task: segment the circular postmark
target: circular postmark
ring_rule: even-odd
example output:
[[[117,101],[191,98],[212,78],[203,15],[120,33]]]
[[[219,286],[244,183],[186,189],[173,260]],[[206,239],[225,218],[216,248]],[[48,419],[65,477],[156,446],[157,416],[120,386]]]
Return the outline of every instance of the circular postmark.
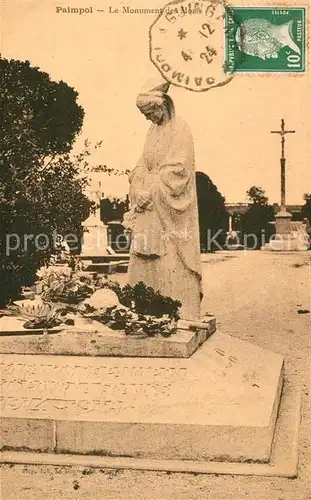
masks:
[[[167,81],[174,85],[198,92],[225,85],[231,81],[233,76],[228,69],[225,62],[225,49],[226,41],[225,16],[229,9],[224,0],[202,0],[197,2],[186,0],[175,0],[165,6],[159,16],[150,27],[150,59]]]

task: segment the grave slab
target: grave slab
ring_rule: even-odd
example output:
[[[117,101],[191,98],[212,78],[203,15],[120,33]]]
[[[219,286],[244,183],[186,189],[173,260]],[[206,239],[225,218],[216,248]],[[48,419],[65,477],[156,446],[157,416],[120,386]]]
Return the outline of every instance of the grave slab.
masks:
[[[2,376],[1,412],[6,431],[2,436],[2,448],[8,450],[28,449],[38,451],[38,446],[24,429],[20,422],[50,421],[53,429],[53,452],[61,454],[95,454],[105,456],[177,460],[206,460],[267,463],[269,459],[283,383],[283,356],[217,332],[188,359],[131,358],[96,358],[40,355],[36,356],[3,354],[1,362]],[[20,436],[17,444],[13,437],[18,430]],[[43,442],[42,451],[46,449]]]
[[[74,466],[92,468],[105,468],[114,469],[159,471],[204,474],[222,474],[256,476],[266,476],[271,477],[275,476],[293,478],[297,477],[298,471],[298,450],[301,407],[301,389],[292,385],[285,381],[274,436],[271,455],[269,463],[230,462],[178,460],[169,460],[103,456],[97,455],[90,455],[43,453],[20,451],[2,451],[0,458],[0,463],[13,464],[22,464],[62,466]]]
[[[85,322],[80,324],[76,321],[76,327],[67,327],[62,330],[58,327],[50,330],[48,334],[42,335],[43,331],[26,330],[22,327],[24,320],[10,317],[0,317],[0,353],[15,354],[77,355],[81,356],[122,357],[133,357],[188,358],[197,350],[200,345],[216,331],[216,319],[212,315],[195,331],[181,328],[188,326],[181,322],[178,331],[169,337],[164,337],[160,335],[153,337],[130,336],[121,331],[112,330],[106,326],[96,321],[89,323]]]
[[[0,424],[0,429],[1,441],[3,441],[3,449],[18,449],[42,452],[53,452],[55,445],[54,441],[55,437],[55,432],[54,428],[55,424],[54,420],[44,419],[18,418],[16,419],[1,417]],[[13,428],[15,432],[11,432]]]

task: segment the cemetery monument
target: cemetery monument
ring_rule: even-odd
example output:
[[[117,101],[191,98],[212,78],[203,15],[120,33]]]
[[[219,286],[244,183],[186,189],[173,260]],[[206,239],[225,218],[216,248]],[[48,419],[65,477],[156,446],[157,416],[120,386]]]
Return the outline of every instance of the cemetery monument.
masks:
[[[99,463],[103,466],[127,467],[160,470],[281,475],[295,476],[297,463],[292,457],[292,442],[287,442],[285,455],[279,453],[279,434],[291,440],[294,412],[282,411],[291,398],[287,388],[283,397],[283,356],[216,331],[216,321],[212,315],[199,316],[200,269],[197,226],[192,227],[194,239],[181,245],[175,233],[191,226],[196,217],[196,201],[193,181],[194,173],[191,136],[185,124],[177,128],[169,121],[159,128],[152,126],[144,152],[144,164],[134,171],[131,182],[132,211],[126,218],[134,231],[147,235],[142,246],[134,247],[129,277],[133,284],[122,287],[104,277],[96,280],[76,267],[46,268],[38,271],[37,300],[22,301],[2,312],[0,346],[2,357],[2,446],[4,461],[24,460],[20,454],[27,450],[27,460],[48,463],[62,456],[71,464],[77,454],[81,463]],[[152,117],[167,116],[165,89],[158,87],[153,95]],[[180,269],[179,290],[173,287],[177,262]],[[161,155],[162,174],[153,170],[157,155]],[[162,240],[155,238],[164,227],[170,238]],[[165,296],[170,285],[173,296]],[[157,176],[151,183],[148,175]],[[150,103],[148,94],[143,105]],[[179,133],[186,142],[181,145]],[[151,284],[161,287],[156,292]],[[284,433],[284,418],[288,429]]]
[[[278,251],[300,251],[307,250],[311,247],[305,225],[301,222],[292,222],[292,215],[286,210],[286,168],[285,145],[285,140],[286,134],[293,134],[297,131],[291,130],[286,130],[284,118],[281,121],[281,129],[277,131],[271,131],[272,134],[278,134],[281,138],[281,155],[280,159],[281,171],[281,205],[280,210],[276,215],[276,220],[275,224],[276,232],[275,237],[268,243],[262,247],[263,250]]]

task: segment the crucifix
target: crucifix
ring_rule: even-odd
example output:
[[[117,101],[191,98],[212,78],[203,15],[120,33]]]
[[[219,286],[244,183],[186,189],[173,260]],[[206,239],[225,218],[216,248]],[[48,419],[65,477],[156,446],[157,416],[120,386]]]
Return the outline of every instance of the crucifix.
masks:
[[[285,135],[289,133],[294,133],[297,131],[293,130],[285,130],[285,122],[283,118],[281,121],[281,130],[277,131],[271,131],[271,133],[276,134],[280,134],[281,138],[281,156],[280,160],[281,166],[281,211],[284,210],[286,211],[286,186],[285,165],[286,161],[285,154]]]

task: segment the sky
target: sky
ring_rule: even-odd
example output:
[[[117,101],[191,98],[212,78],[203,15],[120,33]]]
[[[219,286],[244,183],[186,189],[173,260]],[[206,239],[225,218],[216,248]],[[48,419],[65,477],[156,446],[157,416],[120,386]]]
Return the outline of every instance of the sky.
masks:
[[[157,0],[106,1],[78,0],[71,2],[48,0],[2,0],[1,57],[30,61],[51,76],[54,81],[63,80],[79,92],[79,100],[86,113],[83,128],[75,146],[78,151],[86,137],[94,143],[103,140],[103,148],[91,159],[96,163],[103,163],[111,168],[132,169],[140,156],[149,125],[136,107],[136,96],[148,79],[157,76],[157,71],[149,58],[149,43],[148,30],[156,15],[122,13],[122,7],[139,8],[159,8],[165,5]],[[281,117],[285,119],[287,128],[296,130],[296,134],[289,134],[286,139],[287,173],[287,204],[303,204],[303,193],[311,191],[311,140],[310,73],[296,75],[282,74],[249,75],[237,73],[229,84],[199,94],[172,86],[169,92],[174,101],[177,113],[189,123],[194,137],[196,157],[196,169],[207,173],[228,202],[246,202],[246,192],[252,184],[264,188],[271,203],[280,201],[280,137],[269,132],[280,128]],[[128,190],[127,177],[103,177],[102,184],[105,195],[124,196]],[[56,11],[70,7],[93,8],[93,14],[72,14]],[[231,4],[243,5],[243,1],[233,0]],[[266,0],[253,4],[269,5]],[[120,9],[120,13],[111,13],[115,9]],[[291,0],[291,5],[300,3]],[[92,183],[97,184],[97,176]]]

